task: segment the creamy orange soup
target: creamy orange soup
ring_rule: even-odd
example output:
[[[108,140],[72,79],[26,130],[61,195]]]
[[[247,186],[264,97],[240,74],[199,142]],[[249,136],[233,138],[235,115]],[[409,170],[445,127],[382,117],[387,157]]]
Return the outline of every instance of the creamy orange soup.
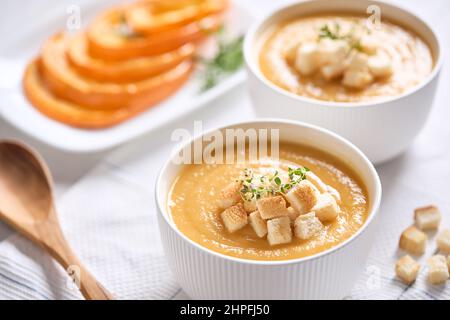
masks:
[[[270,28],[263,37],[263,44],[260,51],[259,62],[260,68],[265,77],[276,85],[298,95],[321,100],[347,102],[372,101],[378,99],[399,95],[422,82],[429,75],[433,68],[433,57],[427,44],[416,34],[398,25],[383,19],[379,27],[369,29],[366,25],[367,18],[347,15],[327,15],[301,18],[283,23]],[[361,90],[345,87],[338,78],[327,82],[317,73],[307,76],[300,75],[289,58],[292,53],[292,49],[300,43],[312,41],[317,41],[320,30],[325,24],[333,28],[338,25],[340,34],[355,34],[359,37],[363,38],[367,36],[378,43],[377,51],[390,59],[392,67],[392,76],[384,78],[377,79]]]
[[[187,165],[178,176],[171,189],[167,206],[174,223],[181,232],[194,241],[207,248],[223,254],[244,259],[263,260],[280,260],[291,259],[309,256],[331,248],[346,240],[358,231],[364,224],[368,216],[368,198],[366,190],[356,173],[351,170],[348,166],[326,153],[307,147],[288,144],[281,144],[279,160],[264,158],[253,164],[225,165],[209,165],[205,164],[193,165]],[[336,189],[340,194],[341,199],[339,216],[334,220],[328,223],[324,223],[323,229],[311,239],[303,240],[293,237],[292,242],[271,246],[266,239],[257,237],[250,225],[232,233],[228,232],[219,216],[222,211],[218,205],[220,191],[229,183],[236,180],[244,168],[250,168],[257,171],[271,170],[275,169],[282,173],[295,166],[306,166],[328,185]]]

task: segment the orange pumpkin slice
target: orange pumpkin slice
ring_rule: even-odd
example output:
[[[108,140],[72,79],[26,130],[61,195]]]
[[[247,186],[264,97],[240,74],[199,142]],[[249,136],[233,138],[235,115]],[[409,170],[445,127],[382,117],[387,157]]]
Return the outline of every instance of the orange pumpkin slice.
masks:
[[[178,87],[179,80],[184,82],[191,72],[193,68],[193,64],[191,60],[186,60],[175,67],[155,76],[138,82],[122,83],[104,83],[91,80],[81,76],[71,68],[67,61],[65,54],[68,42],[68,38],[62,34],[57,34],[51,38],[44,46],[42,52],[42,76],[50,90],[57,96],[63,99],[79,105],[96,109],[108,109],[147,106],[155,101],[154,95],[158,96],[160,90],[166,90],[173,91],[172,87]]]
[[[172,29],[149,36],[130,33],[129,28],[125,21],[124,9],[112,9],[101,16],[88,28],[87,33],[90,54],[94,57],[107,61],[122,60],[139,57],[162,54],[174,50],[187,43],[200,41],[206,37],[212,32],[218,29],[221,23],[221,17],[218,15],[209,16],[176,29]]]
[[[187,24],[213,14],[218,14],[225,10],[228,4],[228,0],[192,0],[188,1],[168,1],[164,2],[156,1],[143,1],[129,7],[125,12],[126,21],[133,30],[138,33],[153,34],[164,31]]]
[[[87,47],[87,42],[85,34],[81,33],[72,38],[68,43],[67,58],[71,65],[77,72],[86,77],[99,81],[120,83],[138,81],[158,74],[176,66],[184,60],[192,57],[195,52],[195,46],[192,44],[186,44],[172,51],[159,55],[114,62],[109,62],[91,57],[88,52]]]
[[[135,116],[149,108],[151,106],[165,99],[176,91],[187,80],[186,76],[180,77],[179,70],[173,69],[170,75],[167,75],[167,80],[170,80],[170,85],[161,86],[145,104],[135,105],[131,107],[110,110],[92,109],[65,101],[57,97],[50,92],[46,86],[41,76],[40,70],[40,60],[34,60],[27,66],[23,80],[23,85],[25,94],[29,100],[37,109],[48,117],[71,126],[90,129],[95,129],[109,127],[120,123]]]

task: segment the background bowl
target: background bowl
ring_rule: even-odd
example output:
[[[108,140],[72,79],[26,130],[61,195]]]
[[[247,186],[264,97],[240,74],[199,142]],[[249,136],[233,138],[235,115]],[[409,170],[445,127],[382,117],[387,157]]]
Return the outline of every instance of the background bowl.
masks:
[[[238,259],[212,251],[192,241],[177,229],[167,210],[167,199],[171,186],[183,167],[174,163],[174,156],[170,158],[164,166],[157,180],[156,193],[159,227],[163,245],[169,265],[177,281],[189,296],[196,299],[339,299],[348,294],[358,275],[362,272],[374,238],[376,224],[374,220],[378,211],[381,198],[381,186],[379,178],[373,166],[360,150],[348,141],[329,131],[310,125],[293,121],[269,119],[235,124],[218,130],[223,131],[228,128],[280,129],[280,142],[290,142],[313,146],[337,157],[352,167],[361,178],[367,189],[369,198],[369,217],[357,233],[337,246],[315,255],[304,258],[280,261],[262,261]],[[189,143],[193,147],[194,141]]]
[[[436,34],[429,25],[412,13],[395,5],[377,1],[357,0],[315,0],[297,3],[281,8],[258,22],[247,33],[244,45],[244,52],[248,75],[248,84],[256,115],[263,117],[275,117],[299,120],[325,127],[347,138],[360,148],[368,157],[371,161],[377,164],[388,160],[400,154],[410,145],[425,123],[431,109],[443,59],[440,42]],[[330,102],[303,97],[289,92],[277,86],[265,78],[259,68],[258,59],[260,49],[264,40],[261,36],[268,28],[279,22],[302,16],[324,13],[344,12],[364,15],[369,5],[379,5],[381,12],[381,19],[385,18],[397,22],[421,36],[428,44],[434,57],[435,65],[432,73],[417,86],[400,95],[371,102],[352,103]]]

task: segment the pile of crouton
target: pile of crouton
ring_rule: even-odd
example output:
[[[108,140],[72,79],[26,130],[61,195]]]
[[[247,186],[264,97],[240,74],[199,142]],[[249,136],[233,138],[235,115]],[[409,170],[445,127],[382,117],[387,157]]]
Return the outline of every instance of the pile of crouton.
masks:
[[[219,205],[223,210],[221,217],[228,232],[233,233],[243,228],[249,223],[258,238],[263,238],[267,236],[267,240],[271,246],[289,243],[293,240],[293,235],[300,239],[307,240],[318,234],[324,227],[323,223],[335,220],[340,211],[340,195],[335,189],[325,184],[312,172],[308,172],[306,179],[301,181],[284,194],[280,193],[266,196],[248,201],[241,196],[242,182],[237,181],[232,183],[222,190]]]
[[[399,243],[399,247],[410,254],[417,256],[421,256],[425,253],[428,237],[424,231],[434,230],[438,230],[441,220],[441,215],[438,207],[432,205],[416,209],[414,214],[415,226],[408,227],[401,235]],[[449,279],[450,273],[450,229],[444,229],[437,234],[436,241],[438,250],[441,254],[437,254],[428,259],[428,282],[432,284],[440,284],[444,283]],[[420,264],[409,255],[405,255],[398,260],[395,266],[396,276],[407,284],[413,283],[416,279],[421,268]],[[447,259],[443,254],[448,254]]]
[[[393,70],[391,61],[389,57],[378,49],[377,43],[369,38],[362,40],[358,48],[352,47],[348,41],[340,39],[331,39],[327,38],[316,42],[307,42],[299,44],[288,56],[295,69],[303,76],[310,76],[318,72],[326,81],[330,81],[341,79],[341,84],[347,87],[358,89],[362,89],[366,87],[376,80],[386,78],[392,75]]]

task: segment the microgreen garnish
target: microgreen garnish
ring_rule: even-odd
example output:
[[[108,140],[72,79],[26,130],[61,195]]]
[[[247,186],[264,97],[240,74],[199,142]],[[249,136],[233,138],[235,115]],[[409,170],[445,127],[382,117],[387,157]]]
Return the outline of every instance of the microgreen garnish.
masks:
[[[361,44],[360,40],[353,40],[355,41],[351,41],[350,46],[351,48],[361,52],[362,50],[363,52],[363,48]]]
[[[287,192],[300,182],[306,179],[307,174],[310,170],[305,167],[300,167],[296,168],[288,168],[288,175],[289,181],[284,184],[278,171],[276,171],[272,174],[255,174],[251,169],[244,169],[241,176],[237,181],[243,184],[240,194],[244,201],[250,201],[255,200],[272,195],[283,194]]]
[[[214,57],[210,60],[200,60],[204,63],[203,83],[200,91],[205,91],[213,87],[224,77],[240,69],[243,64],[243,36],[240,36],[231,40],[226,40],[224,36],[224,28],[220,28],[217,33],[218,43],[218,51]]]
[[[342,40],[347,41],[348,45],[349,45],[350,49],[354,49],[358,51],[362,51],[362,48],[360,40],[354,36],[355,30],[354,26],[349,33],[344,35],[340,34],[340,25],[336,22],[335,27],[333,32],[328,25],[324,25],[320,28],[318,36],[319,40],[329,38],[327,39],[336,40]]]
[[[249,201],[256,200],[261,198],[275,193],[274,185],[276,185],[275,180],[279,180],[278,174],[277,170],[273,175],[256,175],[252,170],[248,169],[244,169],[241,177],[238,181],[242,183],[241,196],[245,201]]]
[[[339,25],[337,23],[336,27],[336,31],[334,32],[332,32],[328,25],[323,25],[319,31],[319,39],[328,38],[334,40],[340,39],[339,31],[340,29]]]
[[[288,168],[288,170],[289,182],[283,185],[282,184],[281,191],[283,193],[285,193],[300,182],[306,179],[306,173],[310,171],[308,168],[304,167],[300,167],[295,169],[292,168]]]

